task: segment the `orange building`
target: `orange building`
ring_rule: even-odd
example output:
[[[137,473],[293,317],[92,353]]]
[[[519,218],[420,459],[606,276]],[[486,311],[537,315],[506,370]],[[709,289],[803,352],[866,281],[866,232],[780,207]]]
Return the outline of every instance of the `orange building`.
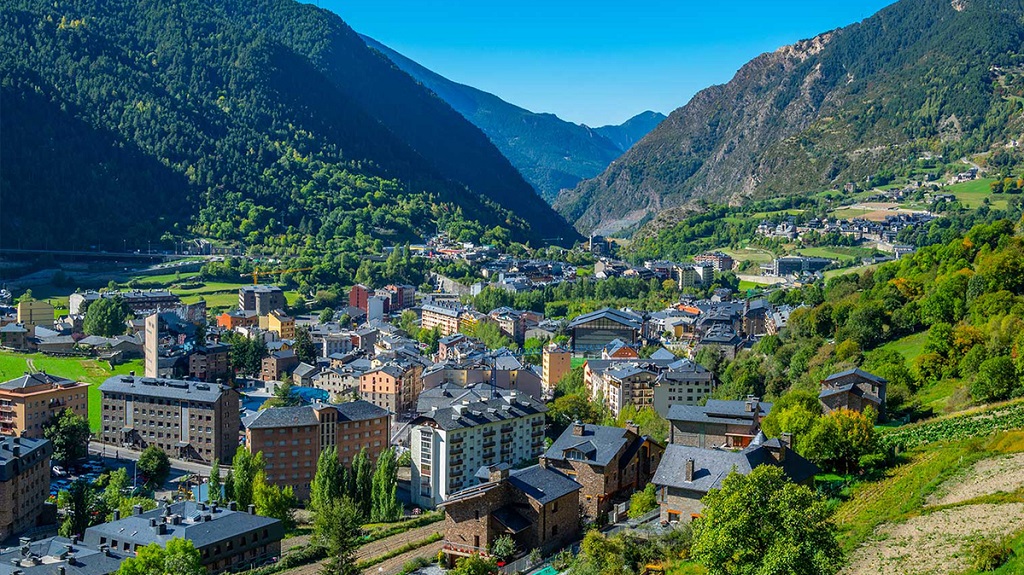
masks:
[[[43,426],[65,409],[70,409],[76,414],[88,419],[87,384],[48,374],[43,372],[29,374],[0,384],[0,433],[7,435],[21,435],[32,438],[43,438]]]
[[[394,413],[403,413],[415,410],[417,400],[423,387],[422,374],[422,367],[417,365],[406,367],[394,364],[386,364],[366,372],[360,376],[360,398]]]
[[[241,311],[225,312],[217,317],[217,323],[219,327],[230,330],[242,327],[254,327],[258,325],[259,321],[259,317],[255,311]]]

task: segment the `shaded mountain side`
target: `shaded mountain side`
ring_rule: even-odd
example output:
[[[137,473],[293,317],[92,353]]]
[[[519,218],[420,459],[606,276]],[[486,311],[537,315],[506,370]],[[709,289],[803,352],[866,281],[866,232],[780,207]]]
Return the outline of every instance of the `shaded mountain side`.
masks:
[[[5,174],[2,199],[6,219],[15,205],[20,226],[28,229],[54,223],[33,201],[41,189],[71,205],[136,206],[134,195],[152,188],[145,213],[113,216],[138,222],[139,234],[192,233],[254,245],[313,236],[321,247],[348,250],[373,247],[373,241],[412,241],[455,218],[508,229],[513,239],[537,241],[565,233],[565,225],[476,127],[367,46],[334,14],[287,0],[257,2],[188,0],[175,3],[84,0],[57,5],[35,0],[3,0],[0,5],[0,68],[5,100],[21,106],[21,114],[4,113],[3,149],[6,173],[10,157],[20,158],[17,175]],[[55,156],[44,135],[30,135],[40,97],[48,104],[41,110],[58,110],[52,131],[67,130],[79,148],[59,170],[105,176],[80,178],[74,186],[46,169]],[[63,239],[94,243],[133,237],[130,228],[103,229],[88,218],[66,218]],[[150,167],[134,173],[126,164]],[[96,150],[121,149],[110,157]]]
[[[608,125],[594,128],[595,132],[604,136],[613,142],[623,153],[649,133],[667,117],[663,114],[649,110],[636,115],[620,125]]]
[[[533,112],[511,104],[490,93],[449,80],[369,37],[361,36],[367,45],[383,54],[399,68],[429,89],[484,132],[497,147],[546,200],[552,201],[560,189],[575,186],[580,180],[597,175],[634,142],[655,126],[661,114],[645,112],[619,126],[607,126],[595,129],[565,121],[552,114]]]
[[[667,207],[801,192],[865,178],[927,150],[951,157],[984,150],[1019,135],[1022,104],[1018,94],[1024,24],[1021,0],[974,0],[952,3],[947,0],[902,0],[863,21],[759,56],[741,68],[729,83],[705,89],[672,114],[600,175],[560,194],[554,206],[582,231],[617,229]]]

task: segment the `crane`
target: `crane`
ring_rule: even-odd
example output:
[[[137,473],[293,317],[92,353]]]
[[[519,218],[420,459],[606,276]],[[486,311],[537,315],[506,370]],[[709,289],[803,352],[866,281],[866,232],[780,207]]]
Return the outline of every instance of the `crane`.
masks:
[[[287,273],[291,272],[310,271],[314,268],[311,267],[306,267],[302,268],[297,268],[278,270],[265,270],[255,269],[254,272],[246,274],[240,274],[240,277],[252,277],[254,286],[255,285],[259,284],[258,278],[262,275],[273,275]]]

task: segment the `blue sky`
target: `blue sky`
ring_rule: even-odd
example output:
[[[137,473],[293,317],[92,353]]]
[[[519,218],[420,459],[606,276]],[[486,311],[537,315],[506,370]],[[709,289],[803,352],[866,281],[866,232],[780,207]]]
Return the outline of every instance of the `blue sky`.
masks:
[[[674,0],[607,1],[603,0],[481,0],[320,0],[318,4],[339,14],[354,30],[372,37],[446,77],[495,94],[508,101],[534,111],[555,113],[563,119],[595,126],[620,122],[646,109],[668,113],[687,102],[701,88],[728,81],[744,63],[759,54],[868,17],[892,0]]]

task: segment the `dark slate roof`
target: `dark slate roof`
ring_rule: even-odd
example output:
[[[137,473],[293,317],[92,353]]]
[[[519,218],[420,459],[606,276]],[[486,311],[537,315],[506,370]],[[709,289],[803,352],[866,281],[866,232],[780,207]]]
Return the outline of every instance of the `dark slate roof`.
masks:
[[[280,525],[280,520],[219,507],[215,513],[208,507],[206,511],[200,511],[198,503],[189,501],[170,504],[168,512],[164,507],[87,528],[83,541],[92,545],[101,537],[146,545],[154,542],[163,546],[172,538],[184,538],[190,540],[198,548],[236,537],[245,532]],[[148,524],[151,518],[161,523],[165,516],[181,515],[183,521],[178,525],[166,523],[166,533],[160,535]],[[203,515],[211,515],[211,521],[198,521],[193,519]]]
[[[668,446],[652,481],[655,485],[680,488],[706,494],[710,489],[720,488],[723,480],[734,471],[746,476],[755,468],[762,465],[779,465],[791,480],[798,483],[805,481],[819,472],[818,467],[787,447],[783,463],[778,463],[772,454],[772,450],[784,449],[779,441],[775,439],[759,445],[752,445],[741,451],[730,451],[699,448],[672,444]],[[694,460],[694,473],[692,481],[686,481],[685,474],[686,462],[689,458]]]
[[[650,359],[661,360],[675,360],[677,356],[670,351],[662,347],[657,350],[650,355]]]
[[[642,326],[642,319],[631,313],[609,308],[604,309],[579,316],[573,319],[568,326],[571,329],[585,323],[598,319],[608,319],[624,325],[633,329],[639,330]]]
[[[508,479],[511,485],[539,503],[546,504],[575,491],[582,489],[581,485],[567,476],[556,470],[538,465],[511,472]]]
[[[616,456],[632,443],[642,443],[643,439],[623,428],[590,424],[584,424],[584,435],[578,436],[573,434],[574,425],[569,426],[553,443],[543,456],[548,459],[560,461],[566,460],[565,451],[575,449],[580,451],[587,456],[585,462],[593,465],[604,466],[611,464]]]
[[[300,377],[304,377],[313,375],[320,372],[319,367],[303,362],[300,362],[299,366],[294,370],[293,375],[296,375]]]
[[[670,406],[666,419],[670,421],[678,421],[704,423],[750,424],[753,419],[753,412],[746,412],[746,401],[736,401],[708,400],[705,406],[695,406],[675,404]],[[765,417],[770,411],[772,404],[761,402],[759,408],[761,418]]]
[[[855,383],[851,383],[835,388],[827,388],[822,390],[819,394],[819,398],[823,399],[827,397],[848,393],[854,394],[879,404],[881,403],[881,399],[875,395],[865,391]]]
[[[434,421],[440,429],[450,431],[518,418],[546,412],[546,406],[525,393],[499,389],[490,394],[484,394],[455,398],[445,407],[437,407],[413,420],[412,425],[419,425],[427,421]],[[476,401],[473,397],[480,397]]]
[[[842,377],[853,375],[859,376],[865,380],[874,382],[878,384],[888,383],[887,380],[871,373],[858,368],[853,368],[836,373],[829,376],[822,381],[826,383]]]
[[[17,570],[26,575],[58,575],[62,567],[67,575],[106,575],[117,572],[123,559],[129,555],[116,550],[104,553],[97,549],[79,544],[73,544],[71,540],[61,537],[51,537],[31,542],[28,546],[28,558],[39,558],[39,564],[34,561],[26,561],[18,565],[13,564],[14,559],[24,561],[25,557],[18,546],[3,549],[0,553],[0,575],[11,575]],[[74,564],[60,557],[68,550],[68,545],[74,555]]]
[[[310,405],[294,407],[274,407],[261,410],[243,420],[244,427],[254,429],[291,427],[308,425],[312,426],[319,425],[315,410],[334,409],[339,413],[339,421],[362,421],[389,416],[389,411],[364,400],[358,400],[339,404],[317,403]]]
[[[100,387],[100,391],[104,393],[120,393],[151,396],[173,399],[206,402],[216,402],[228,387],[218,384],[160,378],[150,378],[126,375],[108,378]]]
[[[73,386],[78,382],[63,377],[51,375],[44,372],[38,372],[36,373],[26,374],[20,377],[1,383],[0,384],[0,389],[12,390],[28,388],[44,385]]]
[[[37,456],[49,456],[52,452],[52,445],[49,440],[40,438],[36,439],[25,437],[4,436],[0,441],[0,481],[9,481],[24,470],[23,463]],[[13,456],[15,447],[19,449],[18,457]]]
[[[510,531],[514,534],[519,533],[530,527],[531,521],[519,514],[513,505],[506,505],[492,512],[493,517]]]

